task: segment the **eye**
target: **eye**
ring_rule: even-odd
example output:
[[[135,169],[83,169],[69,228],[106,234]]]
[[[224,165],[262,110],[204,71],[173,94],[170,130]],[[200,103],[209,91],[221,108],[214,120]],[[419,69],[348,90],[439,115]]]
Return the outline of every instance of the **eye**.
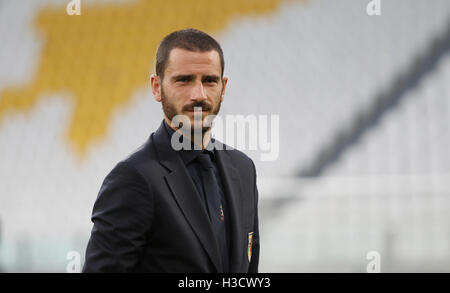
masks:
[[[218,82],[217,78],[210,77],[206,77],[204,80],[204,82],[209,83],[216,83]]]

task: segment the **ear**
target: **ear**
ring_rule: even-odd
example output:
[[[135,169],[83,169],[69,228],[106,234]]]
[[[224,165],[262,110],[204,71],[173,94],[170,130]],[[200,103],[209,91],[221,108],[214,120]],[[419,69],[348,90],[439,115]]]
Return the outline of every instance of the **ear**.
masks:
[[[161,102],[161,94],[162,82],[160,77],[154,74],[152,74],[150,78],[151,88],[152,88],[152,92],[156,101],[159,102]]]
[[[225,75],[222,79],[223,86],[221,96],[221,102],[223,102],[225,94],[227,84],[228,80],[228,77],[226,76]]]

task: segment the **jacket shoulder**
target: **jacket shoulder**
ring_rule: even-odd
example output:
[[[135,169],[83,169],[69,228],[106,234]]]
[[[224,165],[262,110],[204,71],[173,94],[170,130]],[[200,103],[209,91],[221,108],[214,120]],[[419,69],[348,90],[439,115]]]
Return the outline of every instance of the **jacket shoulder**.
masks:
[[[126,157],[122,160],[116,164],[115,168],[121,167],[125,167],[133,170],[139,173],[143,174],[144,169],[152,166],[158,162],[156,151],[153,143],[151,137],[147,141]]]

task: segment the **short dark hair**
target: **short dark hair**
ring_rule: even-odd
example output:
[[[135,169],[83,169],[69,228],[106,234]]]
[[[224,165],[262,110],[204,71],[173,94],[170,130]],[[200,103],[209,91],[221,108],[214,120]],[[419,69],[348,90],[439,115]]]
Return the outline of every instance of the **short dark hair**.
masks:
[[[205,52],[213,50],[217,51],[220,57],[221,69],[221,74],[223,77],[224,67],[224,61],[223,52],[219,43],[209,35],[196,29],[189,28],[187,29],[179,30],[171,33],[164,38],[159,45],[156,54],[156,74],[162,78],[164,77],[164,72],[166,68],[171,50],[175,48],[183,49],[194,52]]]

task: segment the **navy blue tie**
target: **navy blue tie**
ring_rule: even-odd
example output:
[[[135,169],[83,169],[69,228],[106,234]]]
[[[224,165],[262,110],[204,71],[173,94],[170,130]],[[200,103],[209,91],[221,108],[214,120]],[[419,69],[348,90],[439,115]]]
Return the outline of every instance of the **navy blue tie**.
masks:
[[[202,166],[202,176],[203,186],[207,203],[209,215],[214,233],[218,243],[223,263],[225,273],[228,269],[228,253],[224,209],[224,202],[223,195],[221,191],[215,174],[214,173],[212,162],[209,153],[205,151],[198,156],[198,160]]]

